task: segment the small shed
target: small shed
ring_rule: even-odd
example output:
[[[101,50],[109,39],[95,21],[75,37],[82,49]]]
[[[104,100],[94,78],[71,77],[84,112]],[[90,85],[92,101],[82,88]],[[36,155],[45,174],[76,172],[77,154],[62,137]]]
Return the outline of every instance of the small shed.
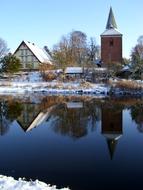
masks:
[[[128,65],[124,66],[121,70],[117,72],[116,76],[118,77],[127,79],[130,78],[130,77],[132,74],[133,73],[131,67],[129,63]]]
[[[84,72],[83,71],[83,67],[68,67],[65,69],[65,73],[66,77],[71,77],[74,78],[72,77],[77,78],[81,78]]]

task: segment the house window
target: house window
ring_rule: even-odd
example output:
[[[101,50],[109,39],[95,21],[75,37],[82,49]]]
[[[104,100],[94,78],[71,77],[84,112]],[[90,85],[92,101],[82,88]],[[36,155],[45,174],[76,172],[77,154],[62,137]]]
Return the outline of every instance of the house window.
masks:
[[[23,55],[21,58],[21,62],[25,62],[23,60]]]
[[[23,56],[24,54],[23,49],[20,50],[20,55]]]
[[[109,44],[111,48],[114,44],[114,43],[113,39],[110,39]]]
[[[27,64],[27,56],[25,56],[25,60],[24,60]]]
[[[28,50],[26,48],[25,50],[25,56],[29,55],[28,54]]]
[[[31,62],[35,61],[34,60],[34,56],[32,54],[31,58]]]

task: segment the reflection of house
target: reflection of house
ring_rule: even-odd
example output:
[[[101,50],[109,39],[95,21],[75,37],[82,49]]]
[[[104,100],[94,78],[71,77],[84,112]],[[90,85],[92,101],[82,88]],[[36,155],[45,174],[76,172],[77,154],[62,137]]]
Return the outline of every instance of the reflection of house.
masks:
[[[40,108],[38,104],[27,103],[23,105],[23,108],[21,116],[17,118],[17,121],[25,132],[33,122],[40,112]]]
[[[27,132],[36,127],[40,125],[40,124],[48,119],[50,111],[55,107],[53,106],[51,107],[46,110],[42,111],[40,109],[39,105],[35,104],[25,104],[24,107],[22,114],[17,120],[17,121],[22,128],[23,130]]]
[[[42,63],[46,63],[47,64],[52,65],[51,59],[49,54],[44,50],[40,48],[33,43],[26,41],[22,41],[21,43],[15,51],[14,54],[16,56],[20,59],[23,67],[23,69],[38,69],[40,64]]]
[[[38,126],[48,118],[49,114],[48,112],[44,113],[45,112],[40,112],[35,118],[32,122],[28,127],[26,131],[27,132],[34,128]]]
[[[102,110],[102,133],[106,138],[111,158],[112,159],[116,146],[117,143],[119,138],[121,137],[122,133],[122,110],[118,110],[107,108],[108,109],[104,108]]]

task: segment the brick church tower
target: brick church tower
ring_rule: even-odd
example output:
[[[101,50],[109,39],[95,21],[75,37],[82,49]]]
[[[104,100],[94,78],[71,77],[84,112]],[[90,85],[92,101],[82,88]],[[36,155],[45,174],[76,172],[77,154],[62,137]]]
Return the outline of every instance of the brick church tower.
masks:
[[[117,30],[117,26],[116,23],[112,9],[111,7],[110,10],[107,22],[106,29],[101,35],[101,59],[103,63],[104,66],[106,66],[106,64],[114,62],[115,63],[121,63],[122,61],[122,34]]]

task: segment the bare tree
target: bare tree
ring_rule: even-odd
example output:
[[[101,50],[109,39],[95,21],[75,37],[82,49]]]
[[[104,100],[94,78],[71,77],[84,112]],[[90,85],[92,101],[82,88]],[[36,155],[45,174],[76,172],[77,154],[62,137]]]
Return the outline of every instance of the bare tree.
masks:
[[[80,65],[82,65],[84,63],[87,56],[86,57],[87,53],[87,38],[86,34],[80,31],[74,31],[70,33],[70,47],[72,51],[72,57],[75,63],[75,64]]]
[[[7,47],[7,43],[1,38],[0,39],[0,58],[4,57],[8,52],[9,51]]]
[[[73,62],[71,53],[71,49],[69,45],[69,41],[68,36],[63,36],[59,43],[57,44],[53,47],[52,56],[54,60],[57,64],[59,67],[64,68],[66,66],[71,64],[72,66]]]
[[[95,63],[96,60],[100,59],[100,47],[101,46],[97,45],[95,38],[91,37],[89,43],[89,48],[88,52],[89,62],[91,63]]]
[[[143,46],[143,35],[142,35],[138,38],[137,42],[139,42],[137,43]]]
[[[139,37],[137,41],[137,43],[133,49],[132,50],[131,55],[131,59],[133,70],[133,72],[132,77],[138,79],[142,78],[143,70],[143,35]]]
[[[71,66],[78,65],[82,66],[81,65],[85,62],[87,51],[86,34],[80,31],[72,31],[72,32],[65,36],[63,36],[59,43],[54,46],[52,54],[53,57],[58,64],[60,66],[64,67],[69,65]]]
[[[137,46],[137,50],[141,59],[143,60],[143,35],[139,37],[137,41],[138,42]]]
[[[132,52],[131,55],[133,64],[135,64],[135,63],[140,61],[143,60],[143,35],[139,37],[137,41],[137,43],[133,49],[132,48]]]
[[[80,31],[76,31],[76,30],[62,37],[59,43],[58,43],[53,47],[52,56],[54,60],[59,64],[57,65],[63,68],[67,66],[85,66],[87,63],[92,62],[92,64],[95,59],[99,59],[100,57],[100,48],[96,43],[95,39],[91,38],[90,42],[88,44],[86,34]]]

